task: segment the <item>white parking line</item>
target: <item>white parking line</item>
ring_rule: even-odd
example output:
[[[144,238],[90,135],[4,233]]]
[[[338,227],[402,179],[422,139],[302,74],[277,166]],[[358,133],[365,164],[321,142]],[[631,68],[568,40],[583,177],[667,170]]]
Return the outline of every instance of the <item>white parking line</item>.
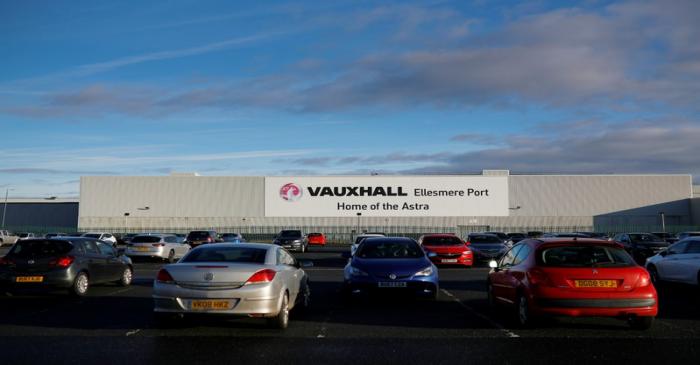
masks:
[[[131,286],[124,289],[119,290],[108,294],[105,295],[107,296],[112,296],[130,291],[134,289],[135,288]]]
[[[133,330],[126,333],[127,338],[128,337],[136,334],[140,332],[142,330],[138,329],[135,329],[137,330]]]
[[[477,311],[470,306],[462,302],[461,300],[451,293],[444,289],[440,289],[444,294],[451,298],[470,313],[487,322],[487,323],[503,332],[505,335],[511,338],[519,338],[520,336],[512,331],[505,328],[500,324],[496,322],[487,316]]]

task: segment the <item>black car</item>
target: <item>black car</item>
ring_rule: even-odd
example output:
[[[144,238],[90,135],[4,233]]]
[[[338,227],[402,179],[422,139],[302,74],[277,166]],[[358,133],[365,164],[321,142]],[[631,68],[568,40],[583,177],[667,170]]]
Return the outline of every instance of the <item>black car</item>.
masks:
[[[220,240],[216,231],[211,230],[209,231],[190,231],[186,238],[184,242],[194,248],[200,245],[219,242],[223,242]]]
[[[275,238],[273,241],[273,244],[279,245],[287,249],[301,252],[305,252],[308,247],[308,240],[306,236],[299,230],[282,230]]]
[[[524,239],[528,238],[528,236],[524,233],[507,233],[508,239],[514,244],[518,243],[519,242]]]
[[[51,239],[33,239],[23,240],[16,243],[4,257],[0,258],[0,288],[8,292],[27,290],[66,290],[71,294],[77,296],[85,296],[92,284],[115,282],[123,286],[127,286],[131,284],[133,276],[133,267],[131,261],[128,257],[118,254],[109,243],[88,238],[78,237],[63,237]]]
[[[658,237],[650,233],[619,233],[612,239],[621,244],[625,249],[640,265],[644,265],[647,258],[655,255],[668,248],[669,243]]]
[[[475,261],[486,261],[500,258],[510,247],[506,242],[494,234],[482,233],[473,233],[468,235],[466,240],[473,253]]]
[[[652,234],[671,244],[672,244],[676,242],[680,240],[674,234],[666,232],[652,232]]]

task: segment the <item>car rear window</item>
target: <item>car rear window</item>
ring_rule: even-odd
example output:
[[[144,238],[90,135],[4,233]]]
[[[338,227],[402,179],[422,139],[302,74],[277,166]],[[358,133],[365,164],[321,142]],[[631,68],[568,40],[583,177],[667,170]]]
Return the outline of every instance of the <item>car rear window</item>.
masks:
[[[281,231],[280,234],[281,237],[301,237],[302,235],[301,231],[297,230],[284,230],[286,231]]]
[[[73,245],[66,241],[46,240],[41,240],[35,241],[29,240],[31,241],[21,241],[16,243],[9,252],[7,256],[11,256],[23,258],[38,258],[58,256],[63,255],[69,252],[73,249]]]
[[[632,241],[651,242],[658,241],[661,239],[660,238],[654,235],[650,234],[631,234],[629,235]]]
[[[202,247],[190,252],[181,262],[220,262],[243,263],[251,263],[264,264],[267,253],[267,249],[260,248],[238,247],[220,247],[205,245],[209,247]]]
[[[210,236],[209,232],[205,231],[194,231],[189,233],[186,239],[189,240],[205,240],[210,237]]]
[[[311,237],[319,237],[323,235],[320,233],[309,233],[308,236]]]
[[[131,241],[131,243],[157,243],[161,241],[161,237],[157,236],[135,236]]]
[[[94,238],[98,239],[99,237],[100,239],[100,234],[87,234],[83,235],[83,237]]]
[[[448,246],[461,245],[465,244],[457,237],[435,236],[427,236],[429,237],[424,237],[422,243],[428,246]]]
[[[493,244],[502,243],[502,240],[496,236],[490,235],[469,235],[469,240],[471,244]]]
[[[635,265],[634,261],[623,249],[610,246],[575,246],[560,246],[542,249],[538,257],[538,263],[543,266],[556,267],[588,267],[631,266]]]
[[[424,256],[423,250],[414,241],[394,241],[372,240],[362,242],[356,255],[361,258],[393,259],[410,258],[419,258]]]

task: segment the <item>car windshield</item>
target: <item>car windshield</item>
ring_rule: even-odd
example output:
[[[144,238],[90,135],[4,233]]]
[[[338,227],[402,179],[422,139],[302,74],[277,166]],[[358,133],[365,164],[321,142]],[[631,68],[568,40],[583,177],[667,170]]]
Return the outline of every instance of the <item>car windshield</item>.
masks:
[[[302,235],[301,231],[297,230],[284,230],[286,231],[281,231],[279,236],[281,237],[288,238],[297,238],[302,236]]]
[[[20,238],[24,238],[29,236],[29,234],[27,233],[21,233],[18,235]]]
[[[656,236],[660,238],[672,238],[673,236],[672,234],[668,233],[659,232],[657,233],[652,233]]]
[[[609,246],[560,246],[543,249],[538,257],[539,264],[551,267],[591,267],[614,266],[633,266],[635,261],[622,249]]]
[[[505,233],[499,232],[488,232],[486,233],[494,235],[502,239],[507,239],[508,237]]]
[[[187,255],[181,262],[220,262],[243,263],[249,263],[264,264],[267,253],[267,249],[262,248],[236,247],[220,247],[205,245],[210,247],[204,247],[194,250]]]
[[[209,232],[205,231],[193,231],[188,234],[187,239],[188,241],[197,240],[205,240],[210,237],[209,236]]]
[[[465,245],[458,237],[452,236],[428,236],[424,237],[422,243],[427,246],[446,246]]]
[[[222,235],[222,238],[226,239],[229,238],[237,238],[238,236],[238,234],[234,233],[227,233]]]
[[[391,259],[414,258],[419,258],[424,256],[424,253],[417,243],[410,241],[398,241],[370,240],[362,243],[356,255],[361,258],[378,259]]]
[[[133,243],[156,243],[161,241],[161,237],[157,236],[136,236],[130,241]]]
[[[94,238],[98,239],[102,235],[98,234],[84,234],[83,237]]]
[[[471,244],[497,244],[502,243],[502,240],[496,236],[492,235],[469,235],[469,240]]]
[[[44,240],[39,240],[37,241],[32,240],[28,241],[21,241],[14,244],[8,255],[9,256],[24,258],[39,258],[59,256],[67,253],[72,250],[73,246],[69,243],[64,241]]]
[[[658,241],[661,239],[660,238],[654,235],[650,234],[631,234],[629,235],[632,241],[643,242],[653,242]]]

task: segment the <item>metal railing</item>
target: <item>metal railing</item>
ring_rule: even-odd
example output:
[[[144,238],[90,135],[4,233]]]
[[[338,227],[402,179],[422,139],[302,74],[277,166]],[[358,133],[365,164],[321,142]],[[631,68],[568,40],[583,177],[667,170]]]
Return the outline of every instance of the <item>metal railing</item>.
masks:
[[[135,228],[126,230],[122,227],[90,227],[89,231],[119,234],[132,233],[166,233],[185,234],[195,230],[213,230],[220,234],[225,233],[241,233],[248,241],[269,242],[282,230],[297,229],[306,234],[316,232],[322,233],[326,236],[327,242],[335,244],[348,244],[353,241],[357,234],[372,232],[384,233],[388,236],[398,236],[416,238],[428,233],[452,233],[464,238],[468,233],[490,231],[510,233],[515,232],[523,233],[534,232],[554,233],[567,232],[599,232],[611,235],[623,232],[663,232],[662,225],[618,225],[576,226],[520,226],[516,227],[502,226],[456,226],[452,227],[438,226],[277,226],[262,226],[240,225],[238,226],[218,226],[183,228],[151,228],[146,230]],[[76,227],[17,226],[16,226],[6,228],[14,232],[31,232],[37,235],[42,235],[52,232],[59,232],[73,235],[79,231]],[[693,226],[685,225],[681,226],[665,225],[665,231],[674,234],[687,231],[700,231],[700,226]]]

